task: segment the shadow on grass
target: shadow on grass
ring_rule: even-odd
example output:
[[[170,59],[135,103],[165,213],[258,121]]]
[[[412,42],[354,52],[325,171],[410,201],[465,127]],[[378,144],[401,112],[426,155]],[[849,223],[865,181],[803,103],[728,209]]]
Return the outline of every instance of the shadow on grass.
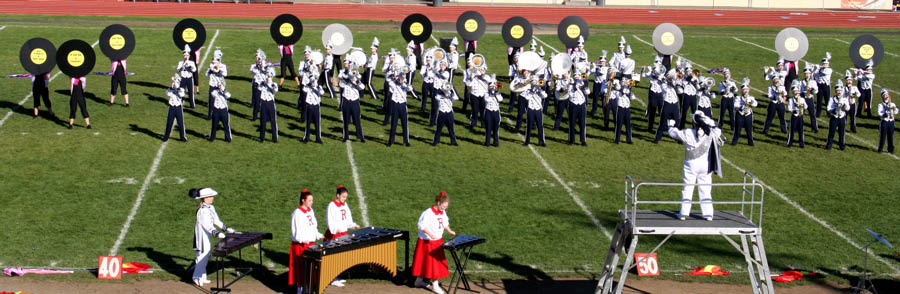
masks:
[[[194,260],[157,251],[155,249],[146,247],[131,247],[126,250],[136,252],[142,252],[163,270],[180,278],[180,281],[186,283],[191,284],[192,282],[190,277],[192,273],[188,270],[192,268]],[[180,261],[191,262],[191,266],[185,268],[177,262]]]
[[[552,277],[540,270],[527,265],[516,263],[513,257],[506,254],[501,253],[499,257],[492,257],[479,253],[472,253],[470,257],[473,260],[497,266],[502,268],[506,271],[519,275],[524,279],[528,281],[552,281]]]
[[[129,81],[128,84],[145,87],[152,88],[167,89],[168,87],[164,85],[157,83],[148,82],[140,81]]]

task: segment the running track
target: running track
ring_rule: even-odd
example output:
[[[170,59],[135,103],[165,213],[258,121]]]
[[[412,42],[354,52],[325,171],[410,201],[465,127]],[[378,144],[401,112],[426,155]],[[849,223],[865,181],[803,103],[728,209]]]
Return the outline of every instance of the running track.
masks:
[[[427,16],[434,22],[454,22],[461,13],[470,10],[480,11],[489,23],[501,23],[513,16],[523,16],[533,23],[546,24],[555,24],[568,15],[579,15],[592,24],[632,24],[655,25],[665,22],[671,22],[681,26],[700,25],[774,27],[836,27],[871,28],[900,28],[900,13],[879,12],[831,11],[721,10],[634,8],[580,8],[544,7],[445,6],[437,8],[423,5],[314,4],[265,4],[201,3],[181,4],[173,2],[160,3],[113,0],[82,0],[78,1],[64,0],[0,0],[0,14],[71,15],[115,16],[227,17],[242,18],[272,18],[283,13],[292,13],[301,18],[314,18],[360,20],[386,20],[399,22],[409,14],[421,13]]]

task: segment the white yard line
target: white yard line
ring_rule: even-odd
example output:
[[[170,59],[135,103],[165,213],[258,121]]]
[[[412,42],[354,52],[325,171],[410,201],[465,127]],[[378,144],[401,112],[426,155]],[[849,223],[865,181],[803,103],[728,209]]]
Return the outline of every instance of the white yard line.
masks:
[[[4,26],[0,27],[0,31],[4,30],[6,28],[5,24]]]
[[[360,209],[362,218],[362,222],[364,227],[369,227],[369,222],[367,208],[364,195],[361,187],[361,183],[358,171],[358,167],[355,163],[353,150],[350,141],[346,141],[346,145],[348,160],[350,164],[356,192],[358,199],[358,205]]]
[[[156,176],[157,171],[167,145],[168,141],[162,143],[143,182],[138,194],[135,202],[121,229],[118,237],[110,251],[109,256],[116,256],[121,245],[130,229],[130,226],[146,194],[152,179]],[[197,67],[199,73],[208,56],[210,51],[214,46],[215,41],[219,34],[219,30],[217,30],[211,40],[203,57]]]
[[[797,203],[773,187],[766,184],[760,179],[757,178],[758,182],[768,190],[776,194],[783,200],[814,221],[818,223],[839,237],[843,239],[855,248],[862,248],[859,243],[856,242],[851,239],[844,233],[838,230],[831,225],[807,210]],[[870,255],[894,270],[896,274],[900,274],[900,269],[885,259],[877,255],[870,251],[867,251]],[[722,159],[729,165],[742,173],[746,173],[746,169],[740,167],[735,164],[722,155]],[[652,44],[645,41],[634,35],[633,36],[634,38],[645,44],[652,47]],[[696,62],[688,61],[697,66],[706,69],[710,69]],[[755,89],[753,89],[760,92],[762,91]],[[675,56],[682,57],[677,54]],[[687,58],[681,57],[686,60]]]
[[[0,121],[0,127],[4,126],[3,125],[15,112],[20,107],[32,97],[33,93],[29,93],[24,97],[22,101],[19,102],[17,106],[12,109],[6,114],[4,116]],[[48,82],[48,88],[49,86],[49,82],[51,82],[58,76],[63,72],[59,71],[51,77]],[[95,47],[99,43],[99,39],[90,46]],[[7,26],[2,26],[4,27],[0,27],[0,30],[4,29]]]

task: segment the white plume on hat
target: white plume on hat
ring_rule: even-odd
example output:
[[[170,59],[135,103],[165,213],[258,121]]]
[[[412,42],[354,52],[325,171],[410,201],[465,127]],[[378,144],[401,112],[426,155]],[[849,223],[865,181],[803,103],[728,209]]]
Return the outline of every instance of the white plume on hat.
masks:
[[[726,67],[727,68],[724,68],[722,69],[723,75],[726,74],[730,74],[730,69]]]
[[[264,61],[265,59],[266,61],[266,55],[264,51],[260,48],[258,48],[256,54],[256,58],[257,58]]]
[[[627,45],[626,50],[625,48],[625,53],[626,55],[630,55],[632,54],[632,50],[630,45]]]
[[[623,37],[625,36],[620,36],[620,41],[618,43],[618,47],[621,48],[625,47],[626,42],[627,43],[625,38]]]
[[[188,44],[185,44],[183,52],[185,54],[190,54],[190,48]]]
[[[825,56],[822,60],[823,63],[830,63],[829,61],[831,58],[832,57],[830,52],[826,52],[825,55]]]
[[[539,56],[543,58],[545,55],[545,51],[543,46],[541,46],[539,51],[538,54]]]
[[[450,47],[453,48],[457,48],[458,44],[458,40],[457,37],[453,37],[452,41],[451,39]]]
[[[537,48],[537,43],[535,39],[533,39],[532,38],[531,43],[530,49],[532,50],[536,50]]]
[[[218,61],[222,61],[221,60],[223,56],[223,52],[219,49],[217,48],[214,52],[214,60]]]
[[[854,79],[851,71],[849,69],[845,71],[845,78],[848,80],[852,80]]]
[[[600,61],[607,61],[607,57],[606,57],[608,53],[608,51],[606,50],[602,50],[601,52],[602,54],[600,58]]]
[[[312,53],[311,52],[312,50],[310,46],[308,45],[306,45],[304,49],[304,54]]]
[[[776,61],[776,65],[780,64],[784,64],[785,62],[785,60],[781,57]]]
[[[585,40],[584,40],[583,36],[579,35],[578,41],[578,45],[579,47],[583,47],[585,44],[584,45]]]
[[[881,92],[880,90],[880,95],[883,96],[886,94],[890,94],[889,93],[890,90],[886,88],[882,88]]]
[[[865,68],[868,70],[871,69],[873,69],[874,65],[874,62],[871,58],[867,63]]]
[[[395,49],[397,48],[391,48],[388,54],[388,56],[395,56],[399,55],[399,52]]]
[[[378,38],[376,37],[375,36],[372,42],[372,46],[371,44],[370,48],[376,48],[376,49],[380,46],[380,42]]]
[[[748,77],[744,77],[741,87],[743,88],[741,89],[749,89],[750,87],[750,79]]]
[[[409,50],[413,50],[415,49],[415,45],[414,41],[411,40],[407,45],[406,49]]]
[[[333,49],[334,46],[332,41],[330,39],[327,43],[326,41],[325,48],[326,50]]]

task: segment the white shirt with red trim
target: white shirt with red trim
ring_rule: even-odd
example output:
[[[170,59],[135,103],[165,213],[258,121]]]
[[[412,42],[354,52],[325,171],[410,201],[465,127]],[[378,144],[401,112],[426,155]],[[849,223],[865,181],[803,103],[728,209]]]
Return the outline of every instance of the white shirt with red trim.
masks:
[[[349,228],[357,227],[358,226],[353,220],[351,210],[346,202],[340,202],[336,200],[332,200],[327,207],[326,216],[326,224],[328,229],[332,235],[347,232]]]
[[[449,226],[449,218],[445,211],[441,211],[433,206],[424,211],[421,215],[417,223],[418,233],[418,238],[425,240],[440,240],[446,227]],[[438,237],[433,239],[425,233],[425,229],[426,229]]]
[[[312,208],[306,209],[300,206],[292,213],[292,225],[291,229],[292,235],[292,241],[300,243],[311,243],[324,237],[317,229],[317,221]]]

